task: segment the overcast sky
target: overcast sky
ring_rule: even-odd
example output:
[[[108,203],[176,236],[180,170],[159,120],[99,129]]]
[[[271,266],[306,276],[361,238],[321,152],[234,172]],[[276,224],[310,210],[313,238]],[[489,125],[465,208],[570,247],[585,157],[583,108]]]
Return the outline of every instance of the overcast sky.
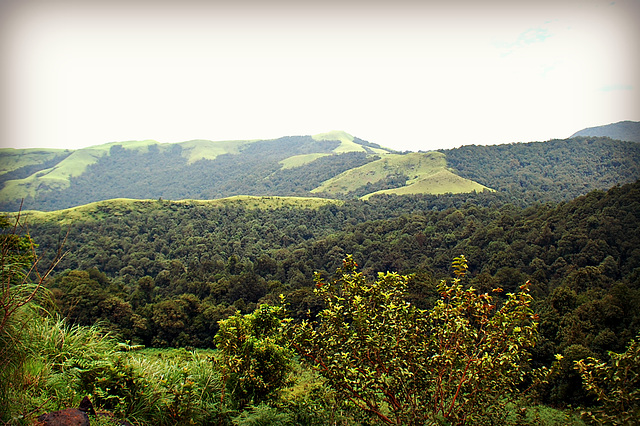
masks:
[[[366,140],[399,150],[427,150],[465,145],[536,141],[564,138],[581,129],[624,120],[640,121],[640,0],[430,1],[272,1],[0,0],[0,147],[37,147],[76,148],[116,141],[152,139],[162,142],[271,138],[319,133],[339,129]]]

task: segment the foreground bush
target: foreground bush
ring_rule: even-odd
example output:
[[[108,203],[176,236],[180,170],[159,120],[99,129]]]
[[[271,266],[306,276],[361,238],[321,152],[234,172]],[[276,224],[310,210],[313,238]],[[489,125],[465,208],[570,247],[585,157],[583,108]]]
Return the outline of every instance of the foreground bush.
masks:
[[[454,266],[456,277],[451,284],[443,281],[437,286],[442,297],[431,310],[418,309],[406,301],[407,277],[393,273],[379,274],[377,280],[372,282],[356,270],[357,265],[351,257],[347,257],[335,280],[327,282],[318,277],[315,291],[326,304],[317,323],[305,322],[291,327],[293,345],[303,358],[318,371],[341,396],[383,423],[393,425],[422,425],[428,422],[444,422],[452,424],[496,424],[506,417],[505,403],[518,396],[525,377],[528,350],[534,345],[537,334],[537,325],[527,284],[522,285],[518,293],[508,295],[501,307],[492,295],[476,293],[473,288],[464,289],[460,281],[466,272],[466,260],[462,257],[455,259]]]

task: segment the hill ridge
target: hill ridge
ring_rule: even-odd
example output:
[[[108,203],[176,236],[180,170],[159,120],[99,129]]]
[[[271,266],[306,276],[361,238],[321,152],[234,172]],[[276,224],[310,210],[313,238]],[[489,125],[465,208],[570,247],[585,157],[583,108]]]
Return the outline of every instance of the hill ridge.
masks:
[[[640,142],[640,122],[627,120],[626,121],[622,121],[599,126],[591,127],[583,129],[573,134],[570,138],[573,138],[581,136],[586,136],[607,137],[618,140],[634,142]]]

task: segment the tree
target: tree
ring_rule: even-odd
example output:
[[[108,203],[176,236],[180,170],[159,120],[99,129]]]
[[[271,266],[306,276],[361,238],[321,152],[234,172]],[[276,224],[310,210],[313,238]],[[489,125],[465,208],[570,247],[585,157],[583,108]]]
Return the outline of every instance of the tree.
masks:
[[[258,307],[253,313],[244,315],[239,313],[219,322],[220,328],[214,339],[216,345],[220,352],[218,362],[221,369],[227,390],[234,400],[239,409],[251,403],[258,404],[272,398],[278,390],[289,383],[289,375],[292,370],[292,354],[282,338],[281,314],[284,309],[263,304]]]
[[[575,362],[575,367],[579,372],[583,381],[583,386],[597,398],[601,405],[590,410],[583,412],[583,417],[598,424],[625,425],[635,424],[640,417],[640,335],[629,344],[626,352],[619,354],[610,352],[610,362],[606,363],[592,357],[580,360]]]
[[[493,296],[476,293],[473,288],[464,289],[461,281],[467,270],[467,260],[462,256],[454,260],[455,280],[450,284],[443,280],[437,287],[441,297],[430,311],[419,309],[406,301],[408,277],[393,273],[379,274],[375,282],[356,271],[357,265],[351,256],[347,256],[335,279],[328,283],[316,273],[316,294],[323,299],[326,307],[318,316],[318,322],[304,321],[290,326],[289,330],[294,347],[304,360],[316,368],[333,388],[356,406],[390,425],[418,425],[440,420],[459,425],[493,423],[507,412],[502,408],[509,398],[517,395],[524,378],[528,351],[534,344],[537,333],[537,325],[527,284],[521,285],[519,293],[509,294],[499,310]]]

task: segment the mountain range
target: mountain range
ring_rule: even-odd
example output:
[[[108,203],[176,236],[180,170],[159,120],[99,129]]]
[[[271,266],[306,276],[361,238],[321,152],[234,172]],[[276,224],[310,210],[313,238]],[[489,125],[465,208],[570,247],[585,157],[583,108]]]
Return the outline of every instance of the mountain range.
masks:
[[[368,198],[375,196],[459,193],[498,191],[509,194],[519,203],[568,200],[594,189],[607,189],[614,185],[632,182],[640,177],[640,143],[610,139],[607,135],[638,134],[638,122],[622,122],[598,128],[598,135],[587,135],[591,129],[586,129],[565,140],[485,146],[470,145],[454,149],[425,152],[398,152],[338,131],[309,136],[289,136],[271,140],[225,141],[196,140],[169,144],[151,140],[116,142],[75,150],[53,149],[0,149],[0,211],[16,211],[20,208],[45,211],[69,208],[97,201],[118,198],[145,199],[215,199],[240,195],[318,197],[337,199]]]

